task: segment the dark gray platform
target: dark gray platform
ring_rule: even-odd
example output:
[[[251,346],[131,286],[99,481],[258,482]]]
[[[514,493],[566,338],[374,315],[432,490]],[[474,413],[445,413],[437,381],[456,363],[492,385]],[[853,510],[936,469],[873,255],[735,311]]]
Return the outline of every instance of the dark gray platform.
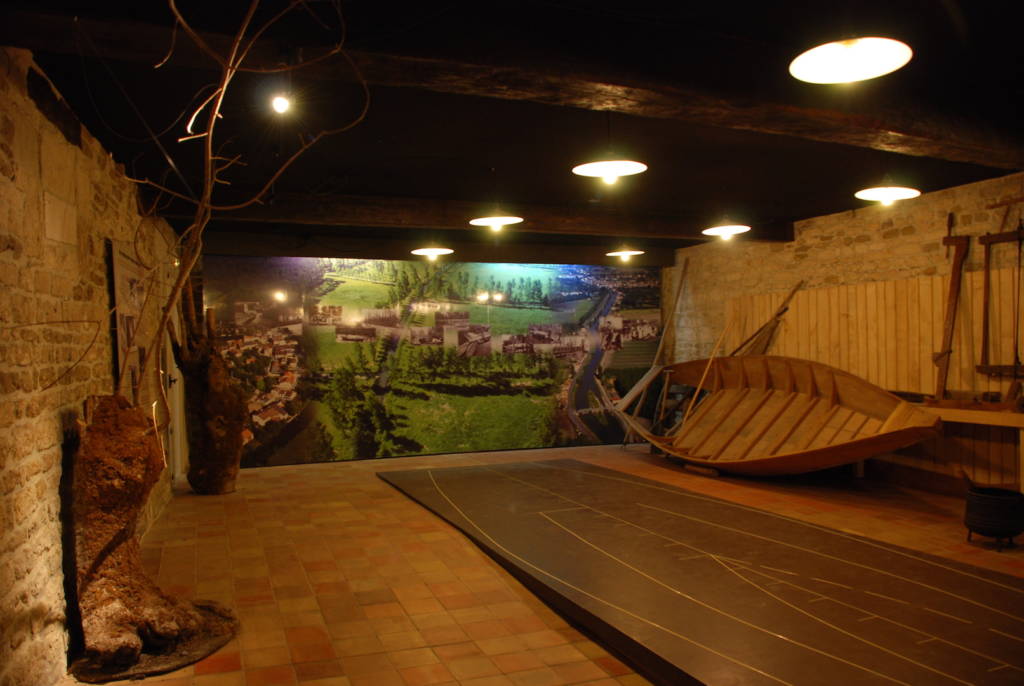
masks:
[[[452,523],[554,607],[595,635],[657,684],[761,684],[1024,684],[1024,580],[899,548],[571,460],[472,467],[384,472],[378,476]]]

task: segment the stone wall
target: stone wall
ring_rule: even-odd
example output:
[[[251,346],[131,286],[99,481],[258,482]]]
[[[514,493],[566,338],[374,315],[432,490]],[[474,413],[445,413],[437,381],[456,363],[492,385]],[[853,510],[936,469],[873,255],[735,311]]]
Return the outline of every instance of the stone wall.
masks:
[[[111,393],[114,387],[109,308],[107,243],[140,259],[155,282],[163,282],[173,268],[174,233],[164,222],[139,217],[135,188],[96,141],[79,125],[34,65],[27,51],[0,48],[0,686],[46,686],[59,680],[65,672],[67,648],[60,493],[63,445],[88,395]],[[170,495],[169,477],[155,491],[143,519],[155,517]],[[158,297],[147,308],[144,324],[152,327]],[[142,398],[148,408],[153,388],[144,388]]]
[[[953,213],[955,235],[978,235],[1015,229],[1024,204],[988,209],[989,205],[1024,195],[1024,173],[1017,174],[930,193],[886,207],[878,205],[801,221],[795,225],[795,240],[788,243],[756,242],[756,226],[753,239],[717,240],[677,251],[677,274],[684,258],[688,260],[688,275],[681,307],[676,319],[674,361],[706,358],[725,325],[725,313],[730,299],[757,293],[786,292],[802,279],[806,289],[949,274],[952,262],[940,242],[947,233],[947,213]],[[972,271],[982,269],[983,252],[976,242],[972,242],[965,270]],[[996,252],[995,267],[1010,266],[1016,255],[1010,249]]]

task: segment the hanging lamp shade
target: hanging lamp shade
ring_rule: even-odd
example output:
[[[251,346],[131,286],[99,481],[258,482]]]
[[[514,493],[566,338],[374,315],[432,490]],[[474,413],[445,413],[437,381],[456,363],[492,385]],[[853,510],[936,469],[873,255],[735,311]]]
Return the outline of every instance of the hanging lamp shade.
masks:
[[[796,79],[810,83],[823,84],[849,83],[871,79],[896,71],[908,63],[914,54],[907,44],[894,39],[879,37],[860,37],[826,43],[810,49],[796,57],[789,65],[789,72]]]
[[[735,235],[750,231],[751,227],[747,225],[735,224],[725,224],[707,228],[702,230],[702,234],[710,236],[716,236],[720,237],[724,240],[729,240]]]
[[[908,199],[920,196],[921,192],[917,189],[899,186],[880,186],[862,189],[854,194],[856,198],[869,201],[875,201],[887,206],[891,205],[896,201]]]
[[[494,232],[499,232],[506,226],[520,223],[524,221],[522,217],[514,216],[488,216],[480,217],[469,220],[469,224],[476,226],[484,226],[489,227]]]
[[[437,256],[453,254],[454,250],[449,248],[439,247],[423,247],[412,250],[411,254],[420,256],[424,256],[430,261],[436,261]]]
[[[610,185],[615,183],[619,177],[638,174],[647,170],[647,165],[641,162],[629,160],[614,160],[610,159],[581,164],[572,168],[572,172],[576,175],[601,178],[605,183]]]
[[[645,254],[645,251],[624,248],[606,253],[606,256],[613,257],[619,257],[622,262],[628,262],[632,256]]]

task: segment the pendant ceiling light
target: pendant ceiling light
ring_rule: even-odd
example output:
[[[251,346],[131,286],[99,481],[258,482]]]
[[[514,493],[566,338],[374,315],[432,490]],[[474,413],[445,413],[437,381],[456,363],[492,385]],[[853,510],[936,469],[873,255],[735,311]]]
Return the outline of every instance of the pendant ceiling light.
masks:
[[[632,256],[645,254],[645,251],[624,248],[606,253],[606,256],[615,257],[619,257],[622,262],[628,262]]]
[[[469,224],[476,226],[487,226],[494,232],[500,232],[506,226],[520,223],[524,221],[522,217],[514,216],[499,216],[495,215],[476,218],[470,220]]]
[[[827,43],[813,48],[796,57],[789,66],[789,72],[796,79],[810,83],[823,84],[849,83],[871,79],[896,71],[908,63],[914,54],[911,48],[901,41],[879,37],[861,37]]]
[[[729,240],[735,235],[750,231],[751,227],[747,225],[733,224],[727,224],[707,228],[702,231],[702,234],[710,236],[716,236],[720,237],[724,240]]]
[[[589,177],[600,178],[608,185],[612,185],[616,183],[619,177],[640,174],[647,170],[647,165],[641,162],[622,158],[617,154],[608,151],[603,159],[574,166],[571,171],[577,175]],[[606,124],[607,150],[613,150],[611,131],[611,111],[606,111]]]
[[[895,201],[918,197],[922,193],[918,190],[913,188],[897,186],[880,186],[862,189],[854,194],[856,198],[871,201],[875,201],[887,206],[892,205]]]
[[[573,173],[582,176],[601,178],[606,184],[611,185],[617,182],[619,177],[638,174],[647,170],[647,165],[640,162],[628,160],[610,160],[610,159],[581,164],[572,168]]]
[[[437,257],[441,255],[446,255],[453,254],[455,251],[449,248],[437,247],[424,247],[412,250],[411,254],[422,256],[424,256],[430,261],[436,261]]]

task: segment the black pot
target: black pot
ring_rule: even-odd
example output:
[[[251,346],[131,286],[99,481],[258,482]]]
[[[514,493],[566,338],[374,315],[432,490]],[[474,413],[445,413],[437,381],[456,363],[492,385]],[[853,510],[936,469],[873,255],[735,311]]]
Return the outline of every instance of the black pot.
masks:
[[[1024,532],[1024,494],[1009,490],[997,488],[971,487],[967,494],[964,522],[968,530],[968,540],[971,540],[971,534],[975,533],[996,538],[998,543],[998,550],[1002,549],[1004,540],[1008,540],[1012,546],[1014,537]]]

